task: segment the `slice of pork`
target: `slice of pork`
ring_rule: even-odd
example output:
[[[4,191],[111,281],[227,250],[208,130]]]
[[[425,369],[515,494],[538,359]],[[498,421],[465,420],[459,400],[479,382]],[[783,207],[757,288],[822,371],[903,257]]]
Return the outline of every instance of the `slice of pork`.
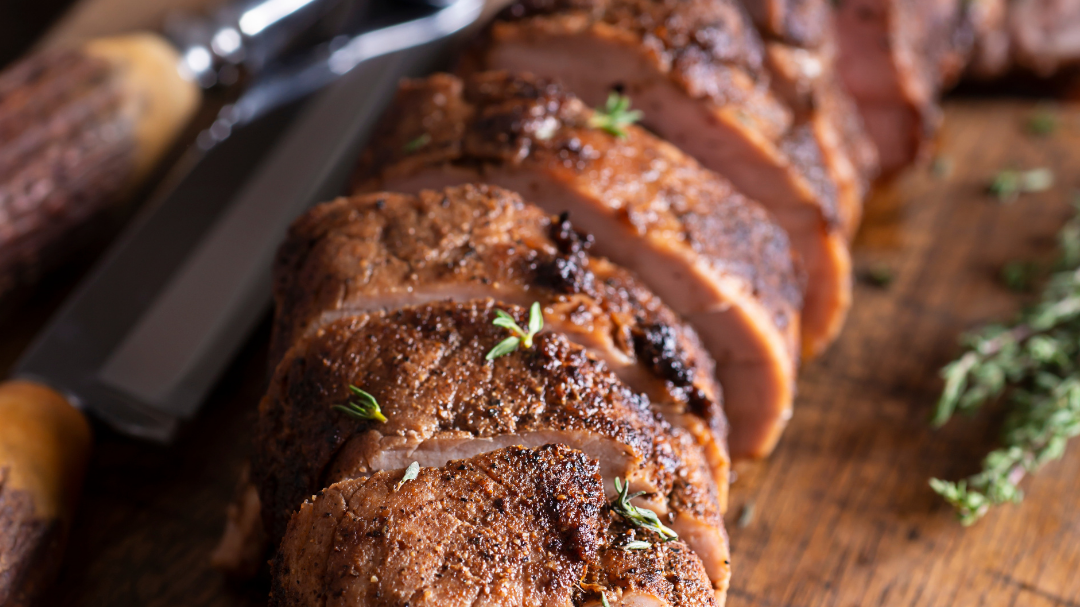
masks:
[[[648,399],[630,390],[599,361],[558,333],[540,332],[531,348],[522,348],[492,361],[485,360],[489,351],[508,336],[508,331],[492,324],[496,317],[494,301],[464,303],[442,303],[344,318],[328,324],[294,344],[280,364],[260,408],[252,470],[272,539],[282,537],[289,517],[309,495],[337,481],[403,468],[413,461],[429,468],[515,444],[532,447],[555,442],[579,449],[598,461],[608,494],[614,496],[614,477],[625,478],[632,491],[645,491],[639,502],[655,511],[697,552],[716,588],[725,588],[729,577],[728,546],[716,489],[703,456],[683,430],[672,427],[651,411]],[[353,399],[349,386],[361,388],[378,400],[387,422],[359,420],[335,408]],[[527,310],[511,305],[506,310],[523,323]]]
[[[1052,76],[1065,68],[1073,68],[1080,63],[1080,0],[983,0],[971,3],[975,14],[976,50],[972,71],[978,76],[984,78],[1000,76],[1011,70],[1029,72],[1044,77]]]
[[[837,3],[836,20],[840,55],[838,64],[843,82],[858,105],[869,134],[876,144],[883,172],[893,173],[914,161],[935,132],[941,119],[937,100],[943,90],[952,84],[966,66],[974,41],[971,14],[967,5],[979,4],[962,0],[842,0]]]
[[[761,40],[737,0],[577,0],[573,1],[523,0],[506,12],[507,18],[494,23],[475,63],[487,69],[502,69],[554,79],[592,108],[601,106],[612,89],[623,91],[644,114],[642,125],[727,179],[742,193],[769,208],[789,234],[809,276],[803,323],[808,339],[803,351],[808,357],[821,351],[840,331],[850,300],[850,255],[844,236],[836,185],[825,163],[825,154],[807,128],[792,124],[791,113],[770,89]]]
[[[494,75],[489,79],[473,78],[477,94],[492,93],[473,104],[464,100],[461,81],[447,75],[405,85],[383,132],[364,156],[359,189],[410,191],[472,181],[495,183],[516,189],[551,213],[569,211],[574,224],[594,234],[599,252],[633,271],[678,312],[694,324],[714,358],[733,428],[732,447],[736,457],[765,455],[772,449],[790,412],[798,350],[799,286],[786,236],[763,209],[734,192],[728,184],[674,149],[639,129],[630,129],[625,140],[580,124],[589,114],[576,98],[563,95],[552,84],[536,89],[530,79],[508,81],[504,75]],[[405,144],[426,132],[430,141],[423,149],[409,154]],[[845,274],[833,277],[839,282],[848,280]]]
[[[405,470],[395,470],[335,483],[307,502],[293,516],[273,567],[272,607],[339,607],[364,605],[461,607],[507,605],[542,605],[554,607],[600,606],[602,593],[609,604],[646,607],[705,607],[723,603],[724,592],[715,594],[700,562],[682,541],[662,542],[652,532],[630,527],[609,509],[598,463],[581,452],[556,444],[532,449],[511,447],[433,467],[422,467],[414,479],[403,481]],[[624,550],[628,541],[650,542],[644,550]]]
[[[295,223],[279,255],[275,271],[276,314],[271,358],[276,362],[295,340],[342,316],[438,301],[490,298],[528,308],[534,301],[542,305],[545,326],[588,348],[633,389],[646,393],[667,420],[696,436],[711,465],[723,506],[726,502],[730,465],[726,444],[727,424],[721,405],[714,364],[695,331],[628,272],[603,259],[587,254],[592,240],[578,235],[565,218],[557,219],[502,192],[467,188],[416,197],[390,194],[344,199],[317,207]]]
[[[826,35],[814,44],[799,44],[777,33],[762,32],[766,40],[765,64],[769,72],[773,90],[792,109],[796,125],[808,125],[821,152],[822,162],[836,186],[838,211],[841,228],[849,240],[853,238],[862,216],[862,207],[871,183],[878,173],[877,151],[865,130],[853,101],[844,89],[837,72],[835,34],[829,22],[822,28]],[[806,0],[807,5],[826,5],[826,0]],[[825,6],[825,12],[832,10]]]

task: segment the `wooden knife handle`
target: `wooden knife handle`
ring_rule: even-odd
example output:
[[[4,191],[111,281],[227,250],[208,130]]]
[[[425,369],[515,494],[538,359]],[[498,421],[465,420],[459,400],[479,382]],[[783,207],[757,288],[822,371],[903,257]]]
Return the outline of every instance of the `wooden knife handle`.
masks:
[[[6,607],[31,605],[51,584],[57,571],[85,471],[91,445],[91,431],[86,418],[59,393],[43,385],[27,381],[10,381],[0,385],[0,604]]]
[[[93,40],[78,48],[53,50],[31,55],[0,72],[0,296],[36,279],[42,272],[73,253],[72,233],[128,195],[164,154],[197,108],[201,95],[196,85],[183,79],[178,70],[179,56],[167,42],[152,33]]]

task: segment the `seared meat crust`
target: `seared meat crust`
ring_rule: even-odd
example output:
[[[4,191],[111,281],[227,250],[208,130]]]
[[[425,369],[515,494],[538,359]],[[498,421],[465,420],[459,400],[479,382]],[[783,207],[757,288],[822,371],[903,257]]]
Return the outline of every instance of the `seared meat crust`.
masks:
[[[711,587],[700,562],[681,541],[659,544],[649,534],[627,528],[608,510],[598,464],[584,454],[564,446],[548,445],[533,449],[510,447],[434,468],[422,468],[416,478],[400,485],[403,470],[386,471],[333,484],[295,513],[274,565],[272,605],[279,607],[346,605],[582,605],[604,593],[612,604],[636,600],[641,604],[681,606],[714,605]],[[655,542],[649,550],[627,552],[620,547],[635,536]]]
[[[589,348],[632,388],[646,393],[668,421],[693,433],[707,454],[725,505],[729,470],[726,442],[727,429],[713,363],[695,331],[629,273],[606,260],[588,255],[592,240],[577,233],[566,218],[553,218],[501,189],[469,186],[441,193],[425,192],[416,197],[385,193],[349,198],[321,205],[295,222],[279,255],[275,275],[276,316],[271,359],[276,363],[293,342],[341,316],[437,301],[491,298],[525,307],[536,301],[542,305],[546,326]]]
[[[522,191],[550,212],[570,211],[570,217],[597,237],[597,250],[631,269],[696,326],[717,363],[729,417],[738,429],[733,435],[735,457],[767,455],[789,415],[798,354],[800,286],[786,235],[765,210],[735,192],[730,185],[675,149],[633,126],[623,140],[587,125],[592,112],[558,86],[542,80],[497,72],[477,75],[465,81],[444,74],[405,83],[382,129],[360,163],[357,190],[409,191],[477,181],[495,182]],[[827,329],[805,340],[826,344],[846,306],[839,304]],[[846,287],[841,285],[832,292],[843,301]],[[833,277],[842,284],[848,280],[847,273]],[[423,146],[408,145],[419,138]]]
[[[509,445],[537,445],[555,442],[579,447],[600,460],[609,494],[614,476],[626,477],[633,490],[647,491],[646,503],[668,519],[705,561],[716,588],[727,587],[727,548],[717,493],[706,464],[690,438],[652,413],[648,399],[629,390],[601,363],[561,335],[547,332],[538,335],[533,346],[488,362],[484,355],[508,334],[494,324],[494,302],[473,302],[465,304],[445,303],[342,318],[299,340],[281,362],[260,407],[253,470],[271,537],[281,538],[289,517],[306,497],[337,481],[402,467],[413,459],[424,466],[440,466],[453,457],[481,453]],[[359,386],[377,399],[388,422],[360,421],[332,408],[350,400],[349,385]],[[511,305],[507,310],[524,324],[527,310]]]

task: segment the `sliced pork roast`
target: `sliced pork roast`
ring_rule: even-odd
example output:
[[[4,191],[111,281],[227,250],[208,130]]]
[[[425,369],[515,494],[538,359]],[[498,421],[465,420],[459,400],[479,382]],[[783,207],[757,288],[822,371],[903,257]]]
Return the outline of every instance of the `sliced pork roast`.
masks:
[[[769,73],[773,92],[792,109],[795,125],[809,125],[821,151],[823,163],[837,188],[837,201],[842,227],[849,239],[853,237],[861,219],[863,202],[878,171],[876,149],[863,128],[862,122],[837,73],[837,48],[832,20],[832,9],[828,0],[743,0],[765,42],[764,63]]]
[[[936,102],[943,90],[952,84],[966,65],[973,45],[972,6],[980,3],[961,0],[839,0],[836,4],[836,27],[840,52],[839,67],[844,84],[857,103],[868,132],[876,144],[883,172],[890,173],[906,166],[916,158],[933,135],[940,121],[940,109]]]
[[[971,4],[975,14],[976,50],[971,70],[977,76],[984,78],[1000,76],[1011,70],[1031,72],[1040,76],[1050,76],[1062,69],[1080,64],[1080,0],[982,0]]]
[[[541,304],[546,328],[561,332],[602,359],[629,387],[646,393],[668,421],[691,432],[706,454],[725,505],[731,465],[726,448],[727,427],[715,378],[715,366],[695,332],[624,269],[587,253],[591,240],[579,236],[565,219],[555,219],[503,192],[468,187],[442,194],[368,196],[322,205],[294,224],[275,271],[276,316],[272,352],[277,359],[297,339],[344,315],[388,309],[424,302],[491,298],[528,308],[533,301]]]
[[[762,63],[762,42],[742,7],[734,0],[521,0],[491,26],[486,45],[470,61],[489,69],[503,69],[557,80],[591,107],[601,106],[612,89],[626,93],[644,113],[642,125],[726,178],[742,193],[766,206],[790,235],[810,277],[802,321],[808,337],[803,353],[809,357],[821,351],[840,330],[850,301],[850,255],[844,233],[844,215],[839,205],[837,189],[812,126],[792,123],[791,112],[771,93],[768,75]]]
[[[601,606],[601,593],[611,606],[685,607],[710,606],[718,604],[701,563],[682,541],[663,542],[655,532],[633,527],[613,511],[605,496],[599,464],[585,454],[562,446],[548,445],[533,449],[510,447],[432,468],[422,467],[414,479],[405,480],[405,470],[395,470],[335,483],[307,502],[293,516],[273,567],[272,605],[276,607],[338,607],[366,605],[464,607],[488,605]],[[632,541],[648,543],[632,550],[625,547]]]
[[[635,128],[624,141],[580,123],[589,116],[578,100],[545,88],[536,93],[529,80],[521,80],[521,95],[512,94],[501,75],[491,93],[506,92],[506,104],[469,105],[463,98],[461,81],[447,75],[406,85],[400,96],[387,128],[367,153],[360,172],[361,190],[380,189],[415,191],[431,186],[482,180],[516,188],[551,212],[569,211],[575,223],[596,235],[598,251],[629,268],[696,326],[715,359],[733,429],[732,444],[735,457],[767,455],[790,413],[797,353],[799,290],[785,236],[762,209],[732,191],[728,185],[671,147]],[[406,144],[424,132],[426,121],[428,144],[411,153]],[[551,129],[547,139],[532,142],[536,128]],[[535,114],[526,122],[513,116]]]
[[[542,331],[531,345],[489,361],[486,356],[509,332],[493,324],[497,304],[490,301],[446,302],[347,317],[327,324],[294,344],[280,364],[260,407],[252,469],[271,537],[281,538],[290,516],[308,496],[335,482],[401,468],[414,461],[427,468],[512,445],[537,446],[555,442],[579,449],[598,461],[609,496],[615,496],[614,477],[625,478],[631,492],[646,491],[636,502],[655,511],[700,557],[717,591],[725,591],[730,572],[728,546],[715,485],[700,449],[685,431],[671,426],[651,410],[648,398],[632,391],[598,360],[560,334]],[[352,400],[352,385],[376,398],[385,422],[357,419],[336,408]],[[524,325],[526,309],[507,305],[507,311]]]

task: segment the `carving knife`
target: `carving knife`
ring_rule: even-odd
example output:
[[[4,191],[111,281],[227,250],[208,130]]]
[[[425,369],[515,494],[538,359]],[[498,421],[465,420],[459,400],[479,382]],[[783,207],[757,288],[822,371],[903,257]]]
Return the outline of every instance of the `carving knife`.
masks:
[[[211,149],[171,192],[146,206],[19,360],[9,381],[0,386],[0,604],[26,604],[49,583],[73,509],[92,440],[84,411],[129,435],[165,442],[192,416],[226,365],[269,306],[271,260],[292,219],[310,205],[343,192],[351,165],[403,76],[426,74],[446,58],[457,34],[479,19],[484,0],[454,0],[419,16],[381,27],[333,45],[324,59],[284,71],[263,88],[247,92],[238,105],[261,95],[251,106],[273,105],[276,91],[291,91],[335,81],[310,100],[252,171],[253,148],[268,147],[252,124]]]

